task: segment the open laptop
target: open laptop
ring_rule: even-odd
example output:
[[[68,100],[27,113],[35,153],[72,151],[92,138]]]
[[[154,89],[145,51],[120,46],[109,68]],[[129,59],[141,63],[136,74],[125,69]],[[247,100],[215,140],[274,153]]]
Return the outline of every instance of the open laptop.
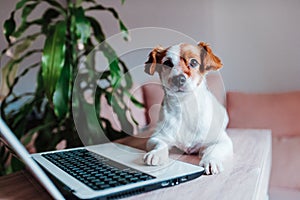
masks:
[[[59,192],[63,190],[72,195],[67,197],[73,197],[79,199],[117,199],[157,189],[176,185],[196,178],[200,176],[204,173],[204,168],[175,160],[170,159],[169,164],[162,166],[148,166],[143,163],[142,158],[145,152],[128,146],[114,143],[109,143],[85,147],[34,154],[30,155],[0,117],[0,131],[1,135],[7,142],[15,152],[23,161],[31,172],[49,193],[55,199],[62,199],[66,198]],[[60,189],[59,191],[53,183],[39,166],[41,167],[56,180]]]

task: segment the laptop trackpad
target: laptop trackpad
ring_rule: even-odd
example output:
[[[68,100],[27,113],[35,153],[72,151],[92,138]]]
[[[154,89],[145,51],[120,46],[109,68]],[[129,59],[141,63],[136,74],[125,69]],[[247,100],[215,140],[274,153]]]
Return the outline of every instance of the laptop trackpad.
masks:
[[[195,170],[199,170],[199,166],[193,166],[193,165],[170,159],[167,164],[160,166],[150,166],[146,165],[143,161],[143,156],[145,155],[145,151],[144,151],[127,146],[115,143],[105,143],[107,144],[96,145],[87,147],[88,150],[92,151],[110,159],[141,171],[149,174],[156,177],[163,178],[173,176],[177,174],[182,174],[190,172],[191,168]]]

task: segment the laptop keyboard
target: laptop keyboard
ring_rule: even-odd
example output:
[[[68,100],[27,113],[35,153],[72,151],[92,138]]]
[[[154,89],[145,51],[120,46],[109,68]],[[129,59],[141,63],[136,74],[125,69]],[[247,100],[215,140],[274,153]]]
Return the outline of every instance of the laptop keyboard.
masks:
[[[42,154],[42,156],[75,178],[88,186],[94,190],[102,190],[118,186],[123,185],[154,179],[155,177],[149,175],[142,172],[121,164],[100,155],[89,151],[85,149],[79,149],[77,150],[65,151],[61,152]]]

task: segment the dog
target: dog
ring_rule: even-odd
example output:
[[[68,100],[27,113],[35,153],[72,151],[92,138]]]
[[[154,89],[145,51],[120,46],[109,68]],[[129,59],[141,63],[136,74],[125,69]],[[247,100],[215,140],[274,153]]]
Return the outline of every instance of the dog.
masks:
[[[168,162],[169,151],[172,147],[176,147],[187,154],[198,154],[201,158],[199,165],[205,168],[205,174],[218,174],[224,170],[224,161],[233,156],[233,149],[232,142],[226,132],[226,127],[228,123],[228,116],[225,108],[218,101],[212,93],[208,90],[206,82],[206,74],[213,70],[219,70],[223,66],[220,59],[214,55],[210,47],[207,43],[201,42],[197,45],[185,44],[184,43],[165,48],[158,46],[150,52],[148,60],[145,64],[145,72],[152,75],[156,72],[158,73],[164,90],[164,98],[159,116],[159,121],[156,126],[153,134],[149,139],[146,146],[147,152],[143,158],[146,165],[162,165]]]

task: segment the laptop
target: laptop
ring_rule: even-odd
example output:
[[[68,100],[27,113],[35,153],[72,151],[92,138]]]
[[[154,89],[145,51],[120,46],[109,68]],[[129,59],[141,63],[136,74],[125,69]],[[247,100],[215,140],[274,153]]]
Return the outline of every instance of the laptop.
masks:
[[[0,117],[0,134],[16,153],[23,161],[29,170],[54,199],[63,199],[67,198],[82,199],[118,199],[137,194],[153,190],[177,185],[199,177],[204,173],[204,169],[199,166],[193,165],[176,160],[169,159],[169,163],[162,166],[148,166],[144,164],[142,159],[145,153],[144,151],[127,146],[111,142],[109,143],[77,148],[32,154],[30,155]]]

